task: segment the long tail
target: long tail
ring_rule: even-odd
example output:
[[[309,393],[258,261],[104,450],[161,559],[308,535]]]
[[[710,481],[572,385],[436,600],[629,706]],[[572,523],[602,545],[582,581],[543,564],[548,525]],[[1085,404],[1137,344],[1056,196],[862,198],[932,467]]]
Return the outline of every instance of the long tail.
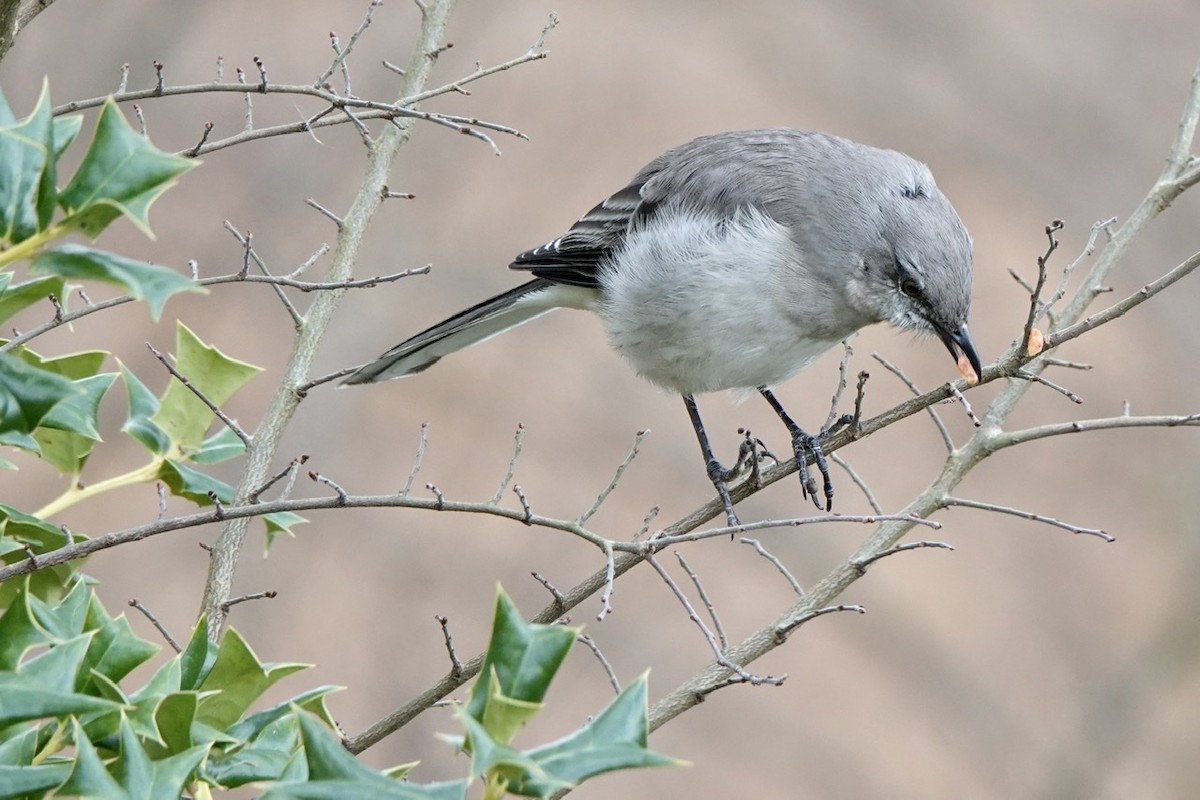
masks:
[[[343,383],[347,385],[372,383],[413,374],[425,370],[446,355],[466,348],[533,319],[558,307],[584,307],[588,299],[582,296],[591,290],[557,284],[538,278],[476,305],[408,339],[352,373]]]

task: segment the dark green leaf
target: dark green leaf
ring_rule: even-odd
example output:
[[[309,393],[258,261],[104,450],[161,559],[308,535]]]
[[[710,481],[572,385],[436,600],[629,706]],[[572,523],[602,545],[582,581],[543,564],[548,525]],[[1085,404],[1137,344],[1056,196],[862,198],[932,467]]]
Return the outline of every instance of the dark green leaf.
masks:
[[[54,128],[51,117],[48,87],[44,82],[42,92],[34,111],[22,122],[0,128],[0,241],[17,244],[44,230],[48,225],[54,209],[55,197],[55,178],[54,161],[56,153],[53,140]]]
[[[60,196],[60,202],[69,215],[65,223],[79,228],[92,239],[116,217],[124,214],[149,236],[148,210],[154,200],[173,184],[178,176],[195,166],[197,162],[160,151],[129,125],[110,97],[99,115],[95,136],[79,168]]]
[[[66,693],[42,688],[39,681],[25,676],[11,673],[0,673],[0,727],[23,721],[46,718],[54,718],[114,710],[121,707],[109,701],[76,693]]]
[[[238,720],[258,697],[275,683],[286,676],[309,667],[302,664],[262,664],[236,629],[230,628],[223,636],[217,658],[200,688],[201,693],[211,693],[201,699],[197,720],[223,731]]]
[[[186,647],[179,657],[181,672],[178,687],[185,690],[194,690],[199,688],[216,660],[219,650],[218,645],[209,639],[207,618],[205,614],[200,618]]]
[[[117,285],[133,297],[147,303],[153,320],[158,321],[166,301],[174,294],[185,291],[205,293],[206,290],[190,278],[166,267],[150,264],[81,245],[64,244],[59,247],[41,252],[35,258],[30,271],[63,277],[96,280]]]
[[[118,682],[134,669],[147,661],[160,651],[160,647],[139,637],[133,632],[128,620],[123,614],[115,618],[111,617],[93,593],[91,600],[87,624],[89,630],[95,631],[95,637],[88,651],[87,665],[90,672],[103,675],[112,681]],[[85,683],[82,688],[86,691],[91,683]]]
[[[385,800],[464,800],[467,784],[466,780],[427,785],[417,785],[392,779],[364,765],[348,753],[345,749],[315,717],[297,710],[308,773],[304,781],[291,781],[271,786],[263,796],[263,800],[283,800],[287,798],[310,800],[371,800],[376,797]]]
[[[72,727],[76,752],[73,767],[67,779],[55,794],[62,796],[72,796],[118,800],[128,796],[108,773],[95,748],[76,720]]]
[[[0,504],[0,562],[12,565],[29,557],[24,548],[28,546],[34,556],[54,551],[84,537],[77,534],[71,535],[58,526],[52,525],[12,507]],[[23,586],[28,585],[29,595],[28,602],[58,602],[75,583],[75,577],[82,561],[43,568],[26,577],[27,585],[17,579],[0,584],[0,608],[7,606]],[[70,638],[76,631],[62,638]]]
[[[81,128],[83,121],[83,116],[79,114],[54,118],[54,133],[55,159],[59,158],[75,139]]]
[[[33,766],[0,766],[0,799],[21,798],[41,796],[40,793],[61,785],[71,771],[71,764],[65,763]]]
[[[50,276],[35,278],[20,284],[14,285],[10,284],[11,274],[1,273],[0,278],[0,311],[0,323],[5,322],[22,310],[40,302],[46,302],[47,318],[54,313],[48,302],[49,295],[53,295],[62,300],[65,292],[65,279],[59,276]]]
[[[677,765],[681,762],[648,749],[647,688],[646,676],[643,675],[629,685],[598,715],[574,733],[553,743],[526,751],[524,755],[536,762],[546,773],[561,781],[577,784],[595,775],[614,770],[642,767]],[[543,797],[541,786],[534,792],[523,791],[528,787],[518,782],[509,785],[509,792]]]
[[[213,492],[222,503],[232,502],[233,488],[228,484],[192,468],[184,463],[173,459],[166,459],[161,463],[156,477],[164,483],[174,495],[188,499],[202,506],[213,504],[209,492]]]
[[[230,427],[223,427],[204,441],[200,449],[190,454],[190,461],[201,464],[209,464],[218,463],[238,456],[245,452],[245,444]]]
[[[558,625],[528,624],[505,593],[498,589],[492,633],[479,680],[472,691],[466,710],[469,715],[482,723],[492,737],[506,745],[519,729],[538,708],[551,681],[578,635],[580,629]]]
[[[18,584],[16,593],[0,618],[0,671],[11,671],[15,670],[25,652],[32,646],[45,643],[50,639],[35,621],[27,603],[28,596],[25,590],[24,581],[13,581]]]
[[[79,391],[73,383],[49,371],[31,366],[20,359],[5,353],[0,353],[0,433],[11,431],[28,434],[38,426],[55,405]]]
[[[159,400],[134,374],[121,363],[120,368],[126,385],[129,403],[129,415],[122,429],[155,455],[164,455],[170,448],[170,438],[152,419],[159,409]]]

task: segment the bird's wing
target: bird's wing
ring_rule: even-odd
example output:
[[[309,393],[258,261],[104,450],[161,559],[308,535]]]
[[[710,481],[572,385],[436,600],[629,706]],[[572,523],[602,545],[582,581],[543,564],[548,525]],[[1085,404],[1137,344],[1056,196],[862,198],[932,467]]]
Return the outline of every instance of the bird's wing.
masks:
[[[552,282],[594,288],[598,286],[598,270],[605,260],[618,248],[631,227],[651,214],[655,204],[647,202],[642,196],[644,181],[638,180],[612,195],[586,213],[563,235],[549,242],[519,254],[509,266],[513,269],[531,271],[534,275]]]

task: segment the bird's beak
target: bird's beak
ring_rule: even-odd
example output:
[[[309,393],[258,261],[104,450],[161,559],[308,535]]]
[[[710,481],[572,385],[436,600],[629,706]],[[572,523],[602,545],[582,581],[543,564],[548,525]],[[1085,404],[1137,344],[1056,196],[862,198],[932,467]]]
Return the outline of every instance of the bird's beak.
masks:
[[[965,324],[955,330],[941,329],[937,333],[951,354],[958,362],[960,371],[969,384],[973,385],[978,382],[982,374],[982,366]]]

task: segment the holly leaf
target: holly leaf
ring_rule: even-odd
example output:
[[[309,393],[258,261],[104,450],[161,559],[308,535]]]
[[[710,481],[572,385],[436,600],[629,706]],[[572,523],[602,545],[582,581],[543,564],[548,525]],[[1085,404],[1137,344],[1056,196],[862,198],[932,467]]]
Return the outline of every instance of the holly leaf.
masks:
[[[190,278],[165,267],[146,263],[115,254],[76,244],[66,244],[38,253],[30,270],[35,273],[54,275],[63,278],[74,278],[96,280],[117,285],[135,299],[145,301],[149,307],[152,319],[158,321],[167,300],[175,294],[185,291],[204,293],[208,291]]]
[[[110,97],[100,112],[94,138],[75,175],[59,195],[59,201],[68,214],[63,224],[78,229],[92,240],[118,216],[126,216],[149,237],[154,238],[148,223],[149,208],[158,197],[175,183],[178,176],[194,167],[198,162],[158,150],[147,138],[132,128]]]

